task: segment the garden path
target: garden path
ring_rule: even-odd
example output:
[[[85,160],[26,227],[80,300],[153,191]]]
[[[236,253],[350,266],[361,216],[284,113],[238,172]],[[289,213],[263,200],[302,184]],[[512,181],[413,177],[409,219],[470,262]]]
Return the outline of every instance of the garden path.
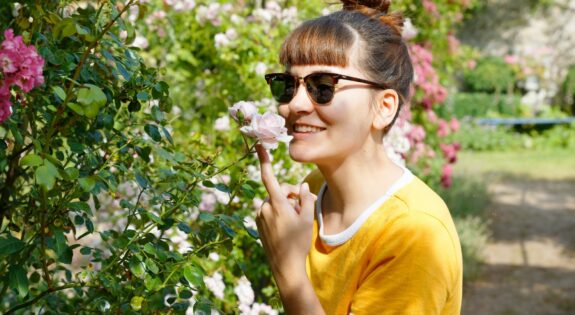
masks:
[[[491,238],[484,252],[485,263],[481,267],[479,279],[467,284],[464,290],[463,315],[575,314],[575,180],[539,180],[517,177],[502,177],[492,180],[488,177],[488,188],[493,200],[488,211],[490,222]]]

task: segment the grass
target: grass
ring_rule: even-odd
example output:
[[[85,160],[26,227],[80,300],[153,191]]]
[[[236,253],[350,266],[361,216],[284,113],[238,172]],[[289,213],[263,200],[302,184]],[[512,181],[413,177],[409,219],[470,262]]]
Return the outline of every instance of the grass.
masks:
[[[575,180],[575,152],[571,149],[550,149],[541,151],[532,150],[504,151],[497,152],[492,151],[478,152],[469,151],[460,152],[458,156],[459,160],[455,165],[454,171],[455,175],[464,176],[479,176],[487,174],[525,176],[531,179],[558,180]]]

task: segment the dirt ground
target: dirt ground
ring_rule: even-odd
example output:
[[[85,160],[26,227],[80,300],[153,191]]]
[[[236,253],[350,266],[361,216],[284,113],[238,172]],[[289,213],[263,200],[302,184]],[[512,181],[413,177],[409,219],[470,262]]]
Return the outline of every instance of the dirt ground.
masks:
[[[488,210],[492,235],[484,253],[484,262],[478,279],[465,286],[462,313],[464,315],[575,314],[575,180],[538,180],[516,177],[506,177],[489,181],[488,188],[493,200]]]

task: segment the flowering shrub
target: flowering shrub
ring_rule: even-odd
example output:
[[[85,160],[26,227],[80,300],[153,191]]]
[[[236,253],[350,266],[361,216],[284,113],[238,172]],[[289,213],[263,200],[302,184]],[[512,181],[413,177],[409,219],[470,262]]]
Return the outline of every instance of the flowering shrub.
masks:
[[[12,113],[10,98],[11,100],[11,95],[10,91],[12,85],[17,86],[22,92],[27,93],[31,91],[34,87],[40,86],[45,81],[42,73],[44,64],[43,58],[39,56],[34,45],[26,46],[23,41],[21,36],[14,37],[13,29],[7,29],[4,33],[4,39],[0,47],[0,72],[2,76],[0,80],[0,123],[4,122]]]

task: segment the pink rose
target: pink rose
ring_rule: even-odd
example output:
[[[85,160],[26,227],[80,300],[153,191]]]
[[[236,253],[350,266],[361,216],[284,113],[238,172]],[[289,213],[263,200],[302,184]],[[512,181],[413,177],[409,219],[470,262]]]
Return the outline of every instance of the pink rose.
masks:
[[[445,164],[442,169],[441,183],[444,187],[449,188],[452,184],[452,172],[453,170],[451,165],[449,164]]]
[[[448,123],[445,120],[441,119],[440,118],[438,125],[438,129],[437,133],[439,137],[444,137],[450,134],[450,131]]]
[[[233,107],[229,108],[229,112],[233,119],[239,122],[242,118],[245,122],[250,122],[253,116],[258,113],[257,107],[255,106],[253,102],[240,101],[232,106]],[[239,116],[238,118],[238,112],[241,113],[241,118]]]
[[[262,115],[256,114],[252,117],[251,124],[240,128],[241,132],[248,136],[258,139],[265,149],[276,149],[278,146],[278,142],[282,142],[289,143],[293,137],[287,135],[287,129],[285,126],[285,120],[282,116],[269,112],[267,112]]]
[[[457,132],[460,128],[460,124],[458,120],[454,117],[453,117],[450,122],[450,127],[453,132]]]

